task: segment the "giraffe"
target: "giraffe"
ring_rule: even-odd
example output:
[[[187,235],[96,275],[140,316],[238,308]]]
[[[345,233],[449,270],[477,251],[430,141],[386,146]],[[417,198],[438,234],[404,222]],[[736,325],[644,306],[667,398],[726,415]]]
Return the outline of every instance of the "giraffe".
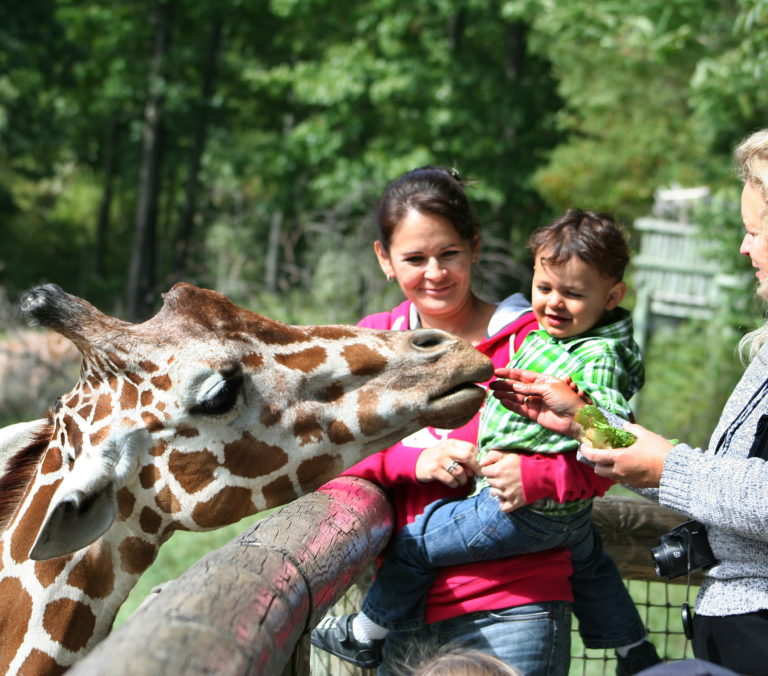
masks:
[[[484,389],[474,384],[491,378],[491,362],[467,344],[439,330],[381,331],[350,326],[289,326],[242,309],[221,294],[180,282],[164,295],[162,309],[141,325],[112,318],[53,284],[34,288],[20,300],[25,318],[67,336],[82,355],[80,377],[73,390],[61,397],[46,417],[0,429],[0,668],[7,674],[61,674],[108,633],[118,609],[141,574],[153,561],[161,545],[177,530],[207,530],[226,525],[261,510],[289,502],[336,476],[341,470],[423,426],[457,427],[468,421],[484,401]]]

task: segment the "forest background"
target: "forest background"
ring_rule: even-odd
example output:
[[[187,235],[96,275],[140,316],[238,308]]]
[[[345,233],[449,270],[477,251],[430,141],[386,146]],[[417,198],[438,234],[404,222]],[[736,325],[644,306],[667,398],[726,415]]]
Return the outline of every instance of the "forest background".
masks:
[[[374,203],[388,181],[404,171],[427,163],[454,166],[473,183],[469,191],[485,231],[479,290],[491,300],[528,287],[530,262],[524,245],[529,232],[570,206],[613,211],[630,229],[635,218],[650,213],[655,189],[672,185],[709,185],[713,197],[696,214],[707,249],[726,271],[744,274],[744,282],[713,322],[682,324],[653,336],[647,350],[648,380],[637,418],[663,433],[702,445],[740,369],[733,350],[738,337],[761,320],[750,298],[748,266],[737,254],[739,236],[738,184],[730,155],[736,142],[768,121],[768,0],[426,0],[411,4],[394,0],[130,1],[29,0],[0,8],[0,287],[11,308],[24,288],[50,280],[120,318],[139,322],[156,311],[162,292],[181,279],[218,290],[251,309],[293,323],[345,323],[396,302],[398,290],[386,286],[372,254]],[[28,413],[8,405],[4,422]]]
[[[54,282],[123,320],[143,321],[158,308],[161,293],[181,279],[218,290],[250,309],[292,323],[345,323],[395,304],[398,290],[385,284],[372,253],[375,202],[389,179],[425,163],[452,166],[473,182],[469,192],[484,228],[480,294],[495,300],[529,285],[527,234],[571,206],[612,211],[631,231],[634,220],[651,212],[655,190],[668,186],[709,186],[712,197],[695,212],[704,247],[723,269],[745,280],[709,322],[681,322],[651,336],[646,355],[648,380],[637,410],[638,421],[665,435],[703,446],[741,369],[733,350],[739,337],[762,320],[751,299],[751,267],[737,255],[740,237],[739,190],[730,154],[737,141],[768,122],[768,0],[344,0],[193,0],[29,0],[0,4],[0,290],[3,330],[11,330],[18,294],[37,283]],[[0,421],[6,423],[43,414],[5,400]]]

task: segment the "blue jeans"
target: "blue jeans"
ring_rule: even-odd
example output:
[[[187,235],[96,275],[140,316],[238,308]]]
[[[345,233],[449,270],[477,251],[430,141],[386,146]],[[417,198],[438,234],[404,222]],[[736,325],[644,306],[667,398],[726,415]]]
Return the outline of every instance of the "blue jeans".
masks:
[[[574,596],[573,611],[579,621],[580,635],[588,648],[612,648],[640,641],[647,634],[644,625],[613,560],[604,552],[599,534],[591,519],[591,506],[573,514],[558,516],[536,512],[526,507],[507,513],[501,511],[497,500],[486,487],[478,495],[463,499],[440,500],[428,505],[423,514],[399,532],[390,546],[363,603],[362,610],[372,621],[392,630],[413,630],[423,626],[425,596],[435,578],[437,568],[494,559],[506,558],[565,546],[571,550],[574,571],[571,579]]]
[[[440,646],[447,645],[479,650],[495,656],[507,664],[518,668],[527,676],[568,676],[570,661],[571,606],[567,601],[556,601],[499,610],[472,612],[447,620],[428,624],[415,631],[389,633],[384,644],[384,661],[377,671],[378,676],[393,676],[403,674],[405,664],[412,666],[431,654]]]

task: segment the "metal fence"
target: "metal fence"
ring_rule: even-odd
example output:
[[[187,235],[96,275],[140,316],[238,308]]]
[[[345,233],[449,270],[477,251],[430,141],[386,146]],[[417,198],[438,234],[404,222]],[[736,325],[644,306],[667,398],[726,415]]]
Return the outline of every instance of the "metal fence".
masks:
[[[692,586],[687,594],[686,585],[642,580],[628,580],[627,585],[649,632],[649,637],[662,657],[668,660],[677,660],[693,656],[690,644],[683,634],[680,606],[690,595],[691,603],[698,589]],[[578,621],[574,618],[571,640],[571,663],[569,676],[599,676],[616,674],[616,662],[613,650],[586,649],[582,644],[578,631]],[[360,669],[313,647],[310,656],[310,675],[315,676],[374,676],[376,671]],[[369,577],[367,574],[361,582],[352,586],[347,593],[332,609],[331,614],[338,615],[357,612]]]

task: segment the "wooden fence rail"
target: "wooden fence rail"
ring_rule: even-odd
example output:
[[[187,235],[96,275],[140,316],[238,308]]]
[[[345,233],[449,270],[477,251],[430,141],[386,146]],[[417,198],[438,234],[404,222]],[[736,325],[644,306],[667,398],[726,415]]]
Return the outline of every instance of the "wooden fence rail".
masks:
[[[392,529],[392,511],[382,490],[363,479],[341,477],[258,522],[228,544],[206,556],[168,586],[68,672],[74,676],[102,674],[148,676],[172,674],[266,675],[305,675],[309,673],[307,633],[338,600],[386,544]],[[603,536],[604,544],[628,578],[657,580],[650,562],[649,548],[658,544],[658,536],[685,519],[642,498],[608,497],[596,500],[595,521]]]

